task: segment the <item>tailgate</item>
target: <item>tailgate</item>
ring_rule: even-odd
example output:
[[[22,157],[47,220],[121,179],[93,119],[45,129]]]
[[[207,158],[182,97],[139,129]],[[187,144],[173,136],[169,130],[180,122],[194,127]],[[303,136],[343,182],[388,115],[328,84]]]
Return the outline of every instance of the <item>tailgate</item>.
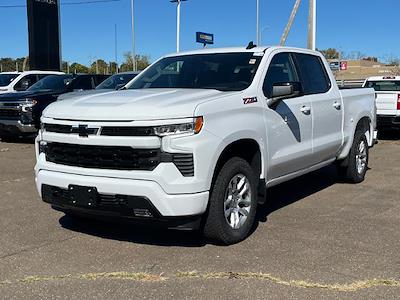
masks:
[[[397,113],[397,103],[400,96],[400,93],[394,92],[377,92],[376,94],[376,98],[377,114],[380,115],[396,115]]]

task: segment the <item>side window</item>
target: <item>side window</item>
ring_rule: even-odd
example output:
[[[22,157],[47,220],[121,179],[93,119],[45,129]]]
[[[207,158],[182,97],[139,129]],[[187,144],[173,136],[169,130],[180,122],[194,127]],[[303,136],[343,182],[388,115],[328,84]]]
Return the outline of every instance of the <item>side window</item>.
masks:
[[[326,92],[330,89],[331,85],[329,78],[321,59],[317,56],[305,54],[294,54],[296,58],[298,64],[299,70],[302,80],[303,90],[304,94],[317,94]]]
[[[51,74],[39,74],[38,77],[38,81],[50,75]]]
[[[90,76],[84,76],[77,78],[75,82],[73,84],[73,89],[76,90],[89,90],[93,89],[93,78]]]
[[[35,83],[37,82],[37,75],[28,75],[19,80],[19,81],[14,87],[15,90],[18,91],[24,91],[26,90]]]
[[[268,98],[271,98],[272,94],[272,89],[275,84],[280,83],[294,82],[298,82],[299,80],[291,55],[288,53],[279,53],[274,56],[270,64],[264,81],[263,88],[264,95]]]
[[[105,80],[107,79],[107,76],[95,76],[94,79],[94,86],[96,87]]]

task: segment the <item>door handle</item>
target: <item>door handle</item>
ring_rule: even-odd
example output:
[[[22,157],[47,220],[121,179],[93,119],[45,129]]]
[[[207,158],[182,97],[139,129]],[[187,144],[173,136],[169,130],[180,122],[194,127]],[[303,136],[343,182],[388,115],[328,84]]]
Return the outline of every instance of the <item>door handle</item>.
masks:
[[[303,105],[305,106],[302,106],[300,110],[303,114],[308,115],[311,113],[311,107],[307,106]]]
[[[341,103],[335,101],[333,104],[333,107],[338,110],[342,109],[341,108]]]

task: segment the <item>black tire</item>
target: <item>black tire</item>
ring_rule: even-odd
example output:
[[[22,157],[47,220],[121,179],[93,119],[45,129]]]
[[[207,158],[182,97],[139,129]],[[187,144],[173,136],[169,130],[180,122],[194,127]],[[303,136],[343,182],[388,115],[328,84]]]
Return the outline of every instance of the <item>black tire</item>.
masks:
[[[369,155],[369,149],[367,140],[365,134],[365,130],[357,130],[355,134],[354,140],[350,151],[348,156],[345,161],[347,165],[338,164],[338,172],[341,178],[348,182],[355,183],[360,183],[364,181],[366,173],[368,169]],[[360,155],[359,150],[361,143],[364,143],[366,149],[365,150],[366,159],[365,166],[360,173],[357,167],[357,155]]]
[[[226,162],[220,171],[216,178],[210,195],[208,211],[205,218],[204,229],[204,236],[209,240],[218,244],[230,245],[244,240],[249,234],[254,224],[257,206],[257,180],[252,168],[250,166],[245,160],[237,157],[234,157]],[[232,228],[228,223],[227,219],[225,216],[225,200],[228,186],[235,176],[239,176],[239,174],[243,174],[248,180],[250,186],[249,191],[251,192],[249,196],[250,205],[248,214],[246,219],[241,227],[237,229]]]

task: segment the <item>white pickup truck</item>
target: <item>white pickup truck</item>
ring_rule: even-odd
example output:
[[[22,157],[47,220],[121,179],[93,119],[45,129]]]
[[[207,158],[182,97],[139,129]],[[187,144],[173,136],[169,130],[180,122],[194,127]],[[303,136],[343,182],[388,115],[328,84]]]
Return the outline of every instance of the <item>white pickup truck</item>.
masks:
[[[383,129],[395,128],[400,129],[400,76],[379,76],[377,77],[371,77],[366,80],[363,86],[367,88],[373,88],[376,92],[377,120],[377,124],[378,128]]]
[[[340,91],[326,61],[320,53],[307,50],[282,47],[247,47],[249,48],[209,49],[166,56],[154,63],[131,82],[127,90],[80,97],[51,104],[43,113],[41,130],[36,143],[37,164],[35,168],[37,188],[43,200],[56,209],[71,215],[105,216],[165,223],[169,228],[186,229],[201,229],[209,240],[223,244],[237,243],[247,237],[256,219],[257,205],[269,200],[267,188],[336,162],[340,172],[347,180],[357,183],[363,181],[367,170],[369,150],[374,144],[376,115],[374,90],[370,89],[357,89]]]
[[[4,72],[0,73],[0,94],[11,93],[28,90],[27,89],[31,86],[40,80],[47,76],[52,75],[63,74],[62,72],[46,71],[26,71],[24,72]]]

